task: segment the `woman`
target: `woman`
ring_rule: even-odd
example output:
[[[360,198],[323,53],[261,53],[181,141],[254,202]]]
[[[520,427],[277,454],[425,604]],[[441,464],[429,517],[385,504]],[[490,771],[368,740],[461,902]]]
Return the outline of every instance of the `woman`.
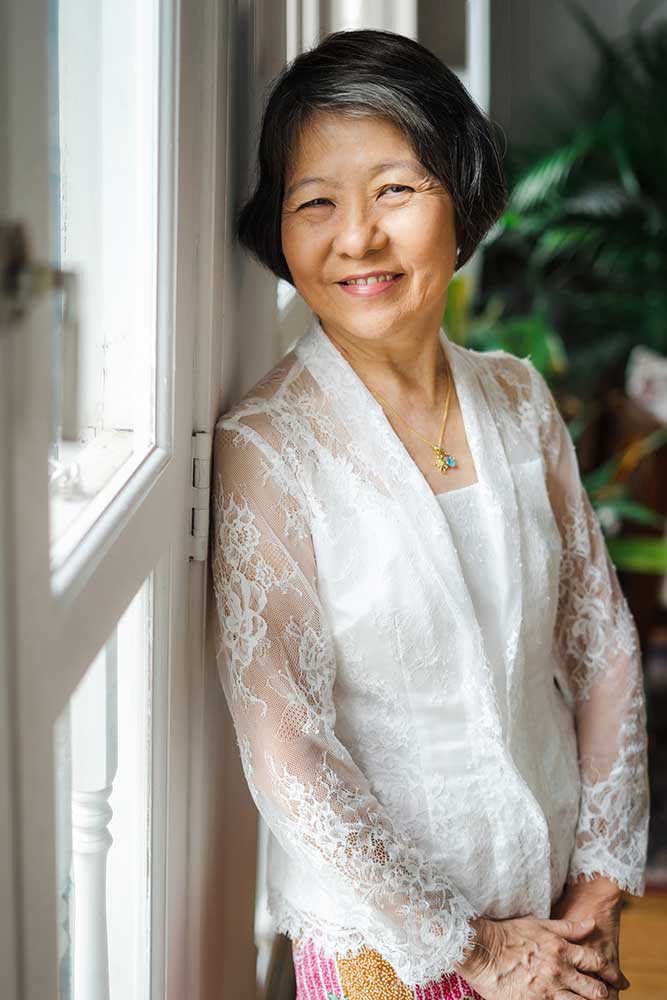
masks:
[[[251,795],[269,827],[268,901],[277,929],[291,936],[299,998],[482,997],[487,999],[613,997],[629,985],[618,964],[620,890],[643,894],[648,809],[644,696],[636,630],[581,481],[571,440],[546,383],[531,363],[501,351],[479,352],[451,343],[440,325],[450,281],[504,209],[505,188],[493,129],[452,72],[417,42],[385,31],[336,32],[289,65],[272,87],[261,128],[258,186],[239,217],[239,239],[275,274],[293,283],[313,311],[312,324],[286,356],[218,420],[214,442],[214,583],[220,624],[219,669]]]

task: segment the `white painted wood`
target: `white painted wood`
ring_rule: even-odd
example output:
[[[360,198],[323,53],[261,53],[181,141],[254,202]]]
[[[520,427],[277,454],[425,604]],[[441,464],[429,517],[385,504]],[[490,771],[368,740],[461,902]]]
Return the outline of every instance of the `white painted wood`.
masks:
[[[0,507],[0,626],[0,682],[0,735],[10,752],[0,755],[0,863],[3,997],[37,1000],[57,996],[63,952],[62,863],[54,850],[58,819],[55,772],[56,722],[140,585],[153,573],[154,601],[150,621],[153,668],[151,719],[151,935],[140,943],[154,999],[170,1000],[190,995],[187,951],[189,688],[188,612],[198,613],[189,599],[188,522],[191,498],[190,477],[194,347],[197,334],[196,279],[199,213],[202,4],[197,0],[184,4],[162,0],[160,30],[161,72],[157,322],[157,443],[75,549],[52,574],[49,559],[46,459],[50,441],[50,329],[52,302],[45,297],[15,331],[0,330],[0,459],[4,463]],[[2,218],[20,218],[27,226],[36,260],[50,260],[46,44],[49,4],[44,0],[9,0],[1,16],[0,169]],[[76,818],[73,840],[79,871],[79,930],[93,939],[82,944],[81,982],[104,968],[100,905],[110,759],[106,778],[98,773],[87,792],[75,792]],[[93,836],[94,851],[84,857],[84,827]],[[81,996],[101,995],[98,980],[94,995],[81,986]]]
[[[490,92],[490,0],[468,0],[466,8],[466,60],[467,80],[466,85],[474,100],[485,112],[489,112]]]
[[[19,976],[22,1000],[53,995],[55,982],[56,935],[55,876],[53,853],[53,776],[47,770],[52,761],[51,718],[45,719],[50,691],[49,670],[43,670],[42,697],[38,700],[34,674],[37,663],[50,663],[45,634],[52,633],[54,624],[47,573],[36,552],[48,553],[46,478],[29,471],[45,467],[49,436],[48,383],[44,344],[48,342],[48,308],[36,307],[27,321],[11,331],[11,368],[6,374],[9,385],[9,421],[6,429],[12,443],[12,462],[4,477],[11,511],[10,544],[25,531],[28,538],[20,558],[14,548],[10,557],[14,586],[12,673],[10,684],[16,738],[13,765],[17,786],[16,839],[17,916],[19,923]],[[44,96],[46,87],[44,58],[33,60],[35,39],[45,39],[45,18],[41,4],[29,2],[9,4],[5,74],[7,85],[7,182],[5,208],[12,218],[23,218],[29,225],[36,257],[48,260],[47,193]],[[22,715],[21,707],[26,680],[34,688],[26,706],[31,715]],[[31,749],[24,753],[30,735]],[[28,960],[28,942],[32,958]]]
[[[0,469],[3,473],[0,477],[0,898],[3,902],[0,908],[0,967],[2,971],[3,993],[7,1000],[19,1000],[19,974],[20,925],[18,911],[19,888],[17,876],[18,850],[16,796],[15,706],[13,665],[15,648],[14,623],[14,595],[12,579],[14,553],[11,538],[13,511],[11,494],[7,487],[7,473],[13,462],[10,410],[10,374],[13,369],[13,341],[0,319]],[[10,55],[9,48],[9,12],[5,3],[0,6],[0,219],[8,219],[10,208],[8,195],[9,153],[7,142],[9,110],[7,80]]]
[[[74,886],[73,955],[74,963],[73,998],[90,996],[100,1000],[108,1000],[110,993],[107,936],[107,897],[106,890],[107,856],[112,840],[108,827],[112,814],[108,800],[117,769],[118,722],[117,705],[117,646],[114,635],[95,659],[71,697],[70,708],[72,823],[72,847]]]
[[[72,995],[73,971],[72,967],[73,929],[73,905],[72,826],[71,755],[70,706],[69,701],[56,722],[54,730],[55,782],[54,802],[56,813],[55,817],[57,936],[57,952],[58,978],[61,996],[65,998]]]
[[[194,427],[212,431],[216,417],[272,365],[282,353],[276,279],[243,254],[231,236],[235,213],[254,182],[255,145],[263,98],[270,80],[281,70],[287,56],[286,6],[265,0],[221,4],[213,0],[204,5],[201,103],[198,114],[203,152],[200,179],[200,262],[197,309],[201,323],[195,367]],[[207,565],[191,563],[191,599],[193,603],[190,638],[191,686],[191,849],[189,963],[192,1000],[223,996],[253,998],[263,969],[255,943],[255,899],[258,857],[258,818],[243,775],[234,732],[224,700],[215,663],[216,614]],[[307,3],[298,3],[292,15],[302,16]],[[196,610],[206,603],[206,616]]]
[[[302,49],[303,27],[303,0],[286,0],[285,11],[285,20],[286,46],[285,53],[287,61],[291,61]]]
[[[490,91],[490,0],[468,0],[466,7],[466,58],[465,75],[462,81],[474,100],[485,113],[489,113]],[[478,251],[457,273],[465,278],[470,284],[470,301],[474,300],[481,277],[482,261],[482,252]]]
[[[302,50],[310,49],[317,44],[328,23],[328,11],[331,0],[300,0],[302,26],[300,44]]]
[[[417,34],[417,0],[329,0],[329,13],[327,30],[332,31],[366,28],[392,31],[415,38]]]
[[[0,322],[0,469],[4,471],[0,481],[0,898],[4,902],[0,909],[0,963],[6,1000],[19,1000],[19,942],[16,817],[15,729],[13,679],[14,640],[13,629],[14,614],[12,580],[13,553],[11,543],[12,509],[6,474],[13,461],[10,428],[10,373],[12,369],[12,340]],[[0,84],[0,218],[7,218],[6,186],[3,180],[7,166],[6,146],[3,140],[6,111],[5,104],[6,93]],[[0,6],[0,66],[7,64],[7,28],[5,8]]]

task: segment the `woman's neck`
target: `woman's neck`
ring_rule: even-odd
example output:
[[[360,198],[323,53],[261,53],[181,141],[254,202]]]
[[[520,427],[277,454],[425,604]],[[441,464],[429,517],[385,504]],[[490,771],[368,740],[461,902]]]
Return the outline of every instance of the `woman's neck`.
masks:
[[[382,393],[393,405],[426,410],[441,405],[442,393],[447,381],[447,367],[445,355],[440,340],[439,326],[418,332],[412,331],[393,332],[385,337],[356,337],[341,328],[321,325],[323,330],[371,392]]]

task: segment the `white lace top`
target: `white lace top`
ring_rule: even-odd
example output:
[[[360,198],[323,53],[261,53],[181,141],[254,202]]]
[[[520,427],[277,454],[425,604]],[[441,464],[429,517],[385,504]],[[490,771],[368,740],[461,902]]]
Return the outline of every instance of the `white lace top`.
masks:
[[[637,633],[579,474],[573,443],[546,384],[529,359],[463,348],[439,333],[449,360],[478,482],[438,499],[394,431],[382,408],[314,318],[308,330],[276,366],[218,420],[214,441],[213,578],[219,623],[218,666],[251,796],[269,827],[268,902],[277,928],[296,938],[306,934],[328,953],[376,948],[408,986],[437,979],[459,962],[474,933],[468,921],[476,914],[499,918],[531,913],[547,918],[568,877],[599,872],[635,894],[643,893],[648,819],[645,703]]]

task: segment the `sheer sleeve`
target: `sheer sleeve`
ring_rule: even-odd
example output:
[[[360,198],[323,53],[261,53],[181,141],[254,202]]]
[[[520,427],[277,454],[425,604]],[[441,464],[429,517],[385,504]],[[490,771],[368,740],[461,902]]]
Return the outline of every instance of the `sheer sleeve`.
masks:
[[[544,378],[528,360],[537,397],[540,433],[547,472],[548,491],[562,540],[557,616],[554,640],[560,679],[566,683],[575,712],[582,790],[575,845],[570,861],[568,880],[573,881],[582,874],[589,880],[596,872],[614,881],[619,887],[640,896],[644,892],[649,806],[645,696],[642,665],[637,631],[606,546],[600,524],[582,483],[573,441]]]
[[[246,781],[258,810],[286,852],[294,859],[326,874],[355,904],[355,911],[364,913],[364,942],[380,951],[407,985],[426,982],[452,970],[474,939],[473,907],[403,832],[374,795],[365,776],[335,734],[336,715],[331,693],[337,664],[331,636],[318,594],[317,571],[305,497],[287,462],[266,440],[269,436],[237,422],[232,426],[218,422],[214,444],[213,514],[214,530],[212,569],[219,624],[218,666],[225,697],[233,720]]]

